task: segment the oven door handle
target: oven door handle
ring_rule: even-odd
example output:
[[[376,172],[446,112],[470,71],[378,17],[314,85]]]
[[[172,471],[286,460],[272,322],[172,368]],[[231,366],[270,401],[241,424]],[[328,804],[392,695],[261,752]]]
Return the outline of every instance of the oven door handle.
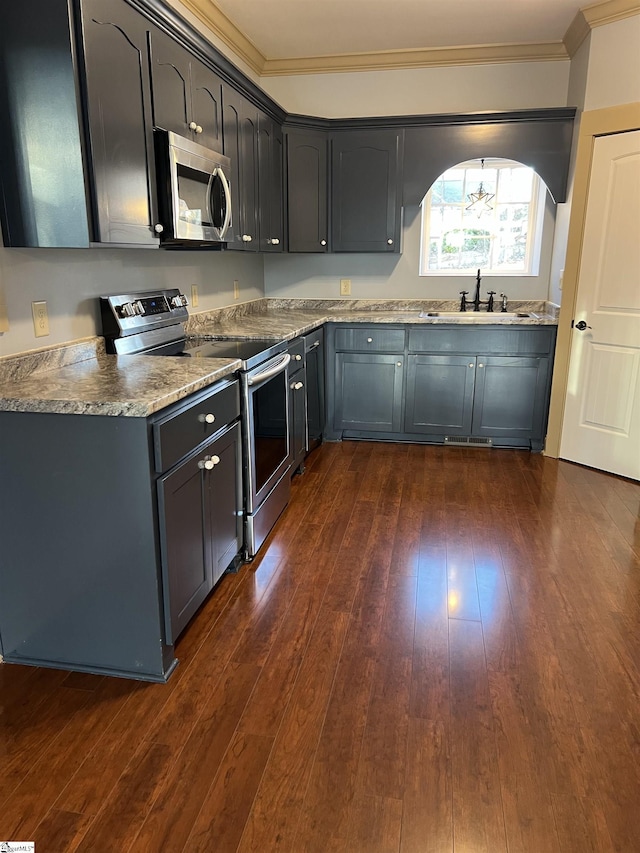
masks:
[[[292,357],[287,353],[276,365],[260,373],[253,375],[249,375],[247,379],[247,383],[249,386],[253,386],[273,377],[286,369]]]

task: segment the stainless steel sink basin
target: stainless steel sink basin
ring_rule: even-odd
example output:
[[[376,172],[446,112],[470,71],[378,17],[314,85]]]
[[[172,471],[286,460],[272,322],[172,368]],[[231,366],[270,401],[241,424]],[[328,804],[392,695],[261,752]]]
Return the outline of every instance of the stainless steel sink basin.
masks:
[[[433,318],[454,318],[459,321],[474,322],[482,322],[487,323],[496,322],[502,319],[515,319],[535,317],[535,314],[524,312],[479,312],[441,311],[427,312],[423,311],[419,313],[419,317],[424,319]]]

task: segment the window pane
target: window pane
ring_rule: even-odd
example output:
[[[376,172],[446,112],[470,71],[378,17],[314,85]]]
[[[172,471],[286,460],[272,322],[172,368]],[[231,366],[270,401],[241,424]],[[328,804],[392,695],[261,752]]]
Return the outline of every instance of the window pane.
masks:
[[[530,202],[531,200],[533,181],[533,170],[523,167],[516,168],[505,168],[500,170],[498,197],[501,202],[513,202],[517,201]]]
[[[529,220],[533,192],[537,193],[539,185],[533,171],[529,167],[497,163],[483,168],[476,162],[468,166],[448,170],[440,176],[425,199],[423,211],[425,228],[428,222],[428,233],[423,233],[423,271],[447,271],[484,269],[508,272],[527,272],[530,261],[528,241],[532,238]],[[495,196],[471,211],[466,210],[470,203],[469,194],[478,192],[481,185],[485,193]]]

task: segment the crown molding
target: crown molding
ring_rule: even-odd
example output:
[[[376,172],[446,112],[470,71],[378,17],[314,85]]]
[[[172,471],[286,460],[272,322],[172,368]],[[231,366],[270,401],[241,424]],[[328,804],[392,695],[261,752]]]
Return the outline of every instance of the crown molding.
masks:
[[[617,21],[640,14],[640,4],[635,0],[606,0],[581,9],[575,16],[564,37],[563,41],[569,57],[573,58],[584,41],[594,27],[605,25]]]
[[[640,3],[636,0],[603,0],[605,1],[582,8],[581,11],[590,27],[594,27],[604,25],[636,15],[640,14]]]
[[[459,46],[439,48],[421,48],[280,59],[267,59],[233,22],[220,10],[213,0],[180,0],[181,4],[205,25],[255,73],[261,77],[380,70],[390,70],[449,66],[566,60],[573,57],[594,26],[600,26],[640,14],[640,3],[636,0],[607,0],[584,7],[576,15],[561,42],[552,42]]]
[[[193,14],[258,75],[262,75],[266,60],[264,56],[244,34],[211,0],[180,0],[181,4]]]
[[[381,70],[406,69],[426,67],[488,64],[533,61],[566,60],[568,55],[562,41],[524,44],[506,44],[381,51],[374,52],[272,60],[265,60],[262,76],[271,76]]]

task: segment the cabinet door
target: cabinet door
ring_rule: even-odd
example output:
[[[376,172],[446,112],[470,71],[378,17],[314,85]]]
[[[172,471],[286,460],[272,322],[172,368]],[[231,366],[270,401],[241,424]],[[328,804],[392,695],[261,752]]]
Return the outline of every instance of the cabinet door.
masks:
[[[190,69],[191,55],[175,41],[161,31],[154,28],[150,33],[150,49],[153,114],[154,126],[177,134],[183,137],[193,137],[189,128],[190,116]]]
[[[282,159],[283,155],[282,132],[280,127],[266,115],[260,113],[258,129],[258,190],[259,212],[259,247],[261,252],[283,252],[283,189],[282,184],[283,170]]]
[[[252,251],[258,251],[257,202],[257,132],[258,114],[257,109],[241,95],[230,87],[224,87],[224,152],[231,160],[232,227],[227,242],[227,248]]]
[[[210,552],[212,569],[212,583],[215,584],[242,549],[243,539],[243,513],[242,470],[240,424],[236,423],[206,449],[206,453],[215,461],[214,467],[205,473],[206,502],[208,541],[207,546]]]
[[[400,355],[340,353],[336,354],[335,372],[336,390],[335,413],[335,428],[343,430],[362,430],[388,432],[399,432],[402,428],[402,391],[404,356]]]
[[[191,121],[195,122],[197,127],[193,140],[207,148],[222,153],[223,149],[222,100],[222,80],[211,70],[197,59],[191,58]]]
[[[541,443],[544,434],[548,394],[549,358],[478,356],[472,430],[473,435],[492,437],[499,440],[501,436],[534,440]]]
[[[401,198],[401,160],[403,136],[401,131],[370,131],[353,133],[349,132],[333,134],[332,143],[332,251],[337,252],[400,252]]]
[[[173,643],[211,590],[213,583],[211,553],[204,545],[210,538],[210,518],[205,517],[205,469],[200,469],[199,464],[207,450],[200,455],[185,462],[158,481],[158,493],[160,520],[162,568],[165,606],[165,626],[167,643]]]
[[[150,85],[147,56],[147,38],[148,22],[122,0],[81,0],[89,141],[94,178],[95,235],[98,241],[106,243],[157,245],[158,241],[153,228],[157,221],[157,211],[153,154],[153,129],[150,99]]]
[[[291,131],[286,134],[287,166],[287,214],[288,252],[328,252],[328,187],[327,178],[328,156],[328,141],[325,133],[302,133]]]
[[[439,355],[409,355],[405,423],[405,432],[439,435],[469,435],[471,430],[476,364],[475,357]]]
[[[290,438],[291,460],[291,475],[295,472],[303,462],[307,450],[306,435],[306,421],[307,417],[306,404],[306,376],[304,367],[291,375],[289,379],[290,395],[290,415],[291,421]]]
[[[321,443],[324,430],[325,410],[324,337],[323,329],[320,329],[305,337],[306,361],[306,397],[307,419],[307,451]]]

